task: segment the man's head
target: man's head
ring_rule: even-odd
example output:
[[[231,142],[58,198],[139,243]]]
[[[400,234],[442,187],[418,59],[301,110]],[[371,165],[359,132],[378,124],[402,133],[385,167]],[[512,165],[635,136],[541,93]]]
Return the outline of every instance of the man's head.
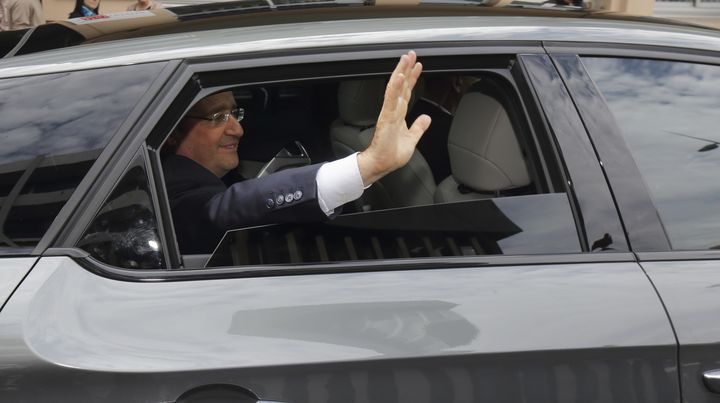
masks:
[[[219,177],[223,176],[238,166],[237,144],[244,132],[239,122],[242,118],[242,112],[239,118],[234,113],[236,106],[232,92],[228,91],[208,96],[193,106],[180,123],[168,141],[168,145],[175,149],[175,154],[184,156],[193,160]]]
[[[472,76],[430,76],[425,79],[425,88],[423,96],[433,101],[447,110],[451,113],[454,113],[462,97],[473,84],[480,79]]]

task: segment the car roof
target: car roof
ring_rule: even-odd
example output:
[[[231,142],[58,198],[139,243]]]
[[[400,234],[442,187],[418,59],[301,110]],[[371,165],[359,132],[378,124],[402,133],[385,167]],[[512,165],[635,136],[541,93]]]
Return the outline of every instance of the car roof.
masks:
[[[351,0],[304,2],[285,0],[285,9],[267,0],[244,0],[238,1],[115,14],[102,18],[87,20],[78,19],[43,25],[26,33],[15,49],[29,48],[26,54],[0,59],[0,78],[142,63],[273,50],[304,49],[358,45],[405,44],[409,47],[449,41],[518,41],[539,43],[543,41],[568,41],[668,46],[690,49],[720,51],[720,31],[652,18],[627,17],[605,12],[591,11],[575,7],[558,9],[523,7],[490,8],[469,6],[463,3],[404,6],[366,6]],[[35,41],[58,49],[53,50],[33,49]],[[53,39],[60,42],[60,46],[48,45]]]

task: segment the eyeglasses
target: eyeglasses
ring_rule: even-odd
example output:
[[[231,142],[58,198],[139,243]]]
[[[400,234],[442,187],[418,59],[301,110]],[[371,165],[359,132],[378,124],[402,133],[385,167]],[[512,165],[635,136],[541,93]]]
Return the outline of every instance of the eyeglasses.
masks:
[[[204,117],[196,116],[185,116],[188,118],[205,120],[210,121],[212,126],[220,126],[224,124],[229,120],[230,116],[232,116],[239,122],[243,120],[244,116],[244,109],[237,107],[226,112],[217,112],[209,116]]]

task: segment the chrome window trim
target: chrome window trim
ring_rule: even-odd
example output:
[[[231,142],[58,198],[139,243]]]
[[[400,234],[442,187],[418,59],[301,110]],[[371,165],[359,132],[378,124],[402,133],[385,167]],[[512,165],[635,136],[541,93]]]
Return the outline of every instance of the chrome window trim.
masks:
[[[648,252],[637,252],[636,254],[639,262],[678,261],[716,260],[720,260],[720,250],[681,251],[676,251]]]
[[[636,255],[626,252],[589,254],[591,253],[534,255],[493,255],[466,257],[456,257],[351,261],[324,264],[286,265],[260,265],[237,267],[207,268],[168,270],[138,270],[118,268],[98,261],[89,256],[83,251],[76,251],[72,248],[52,248],[47,250],[44,256],[68,256],[73,258],[79,265],[92,272],[101,276],[116,280],[136,282],[190,281],[229,278],[266,277],[342,273],[411,270],[430,270],[474,267],[481,271],[483,267],[512,266],[578,264],[636,262]]]

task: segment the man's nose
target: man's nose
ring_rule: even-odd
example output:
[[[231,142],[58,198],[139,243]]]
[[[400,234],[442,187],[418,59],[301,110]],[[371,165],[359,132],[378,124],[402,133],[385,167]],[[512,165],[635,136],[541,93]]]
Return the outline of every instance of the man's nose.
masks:
[[[240,123],[234,116],[230,116],[226,124],[225,129],[225,134],[231,136],[241,138],[244,134],[244,130]]]

